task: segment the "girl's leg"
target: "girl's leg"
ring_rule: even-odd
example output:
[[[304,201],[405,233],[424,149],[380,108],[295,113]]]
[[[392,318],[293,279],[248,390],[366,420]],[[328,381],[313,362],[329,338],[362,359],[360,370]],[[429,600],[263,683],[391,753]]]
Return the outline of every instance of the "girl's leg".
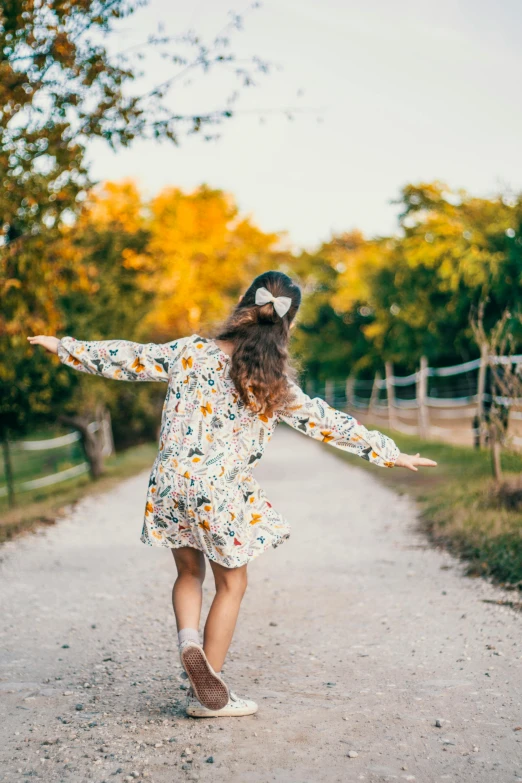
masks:
[[[204,633],[204,650],[208,660],[215,671],[220,672],[232,639],[242,599],[247,587],[247,565],[236,568],[226,568],[210,560],[215,581],[216,593],[207,618]]]
[[[185,628],[199,629],[202,601],[202,587],[205,576],[205,559],[202,552],[190,547],[183,547],[178,549],[172,549],[173,556],[177,567],[178,575],[173,587],[172,596],[173,607],[176,619],[178,632]]]

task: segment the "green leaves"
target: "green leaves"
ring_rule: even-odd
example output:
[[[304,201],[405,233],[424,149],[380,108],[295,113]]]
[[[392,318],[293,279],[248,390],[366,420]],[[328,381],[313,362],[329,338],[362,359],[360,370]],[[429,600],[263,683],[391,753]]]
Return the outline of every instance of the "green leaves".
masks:
[[[422,354],[433,364],[450,364],[477,356],[478,351],[469,326],[470,308],[484,298],[489,298],[484,323],[492,325],[506,308],[514,308],[521,303],[522,257],[522,197],[504,196],[488,199],[475,198],[462,191],[452,192],[441,182],[405,185],[398,202],[401,206],[399,234],[380,240],[365,239],[355,232],[334,238],[311,255],[303,254],[300,260],[307,290],[312,294],[304,307],[300,323],[302,336],[296,335],[296,340],[305,357],[311,374],[318,377],[346,376],[352,370],[380,369],[384,360],[391,360],[408,372],[415,370]]]

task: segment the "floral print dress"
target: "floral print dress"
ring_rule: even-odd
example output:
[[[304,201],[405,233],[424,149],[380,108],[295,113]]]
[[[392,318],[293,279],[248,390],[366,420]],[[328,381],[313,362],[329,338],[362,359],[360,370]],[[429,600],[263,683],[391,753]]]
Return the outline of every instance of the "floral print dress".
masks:
[[[400,451],[392,440],[377,431],[369,431],[350,415],[333,408],[320,398],[311,398],[292,382],[295,398],[291,410],[268,416],[254,414],[243,404],[230,377],[230,357],[212,340],[196,334],[164,344],[139,344],[121,340],[85,342],[66,336],[59,342],[58,355],[63,363],[80,371],[125,381],[165,381],[168,385],[162,416],[158,455],[152,467],[148,488],[141,541],[150,545],[174,548],[188,546],[201,550],[212,560],[230,568],[244,565],[269,547],[276,547],[290,535],[288,521],[276,511],[252,474],[279,421],[285,422],[304,434],[361,457],[380,466],[393,467]]]

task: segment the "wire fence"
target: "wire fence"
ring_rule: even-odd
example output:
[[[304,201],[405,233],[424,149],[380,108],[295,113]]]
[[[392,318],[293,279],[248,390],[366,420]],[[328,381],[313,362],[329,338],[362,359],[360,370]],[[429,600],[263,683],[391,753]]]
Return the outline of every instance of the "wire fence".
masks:
[[[424,439],[434,438],[458,445],[478,445],[483,442],[488,411],[492,403],[503,406],[508,413],[507,442],[516,448],[522,448],[522,399],[508,398],[491,393],[490,364],[522,364],[522,355],[500,357],[484,355],[480,358],[455,365],[437,368],[429,367],[424,357],[417,372],[404,376],[395,375],[391,363],[386,364],[384,374],[377,373],[373,379],[349,377],[345,380],[328,380],[323,383],[308,381],[305,390],[312,396],[321,396],[334,407],[365,414],[368,420],[407,434],[416,435]]]

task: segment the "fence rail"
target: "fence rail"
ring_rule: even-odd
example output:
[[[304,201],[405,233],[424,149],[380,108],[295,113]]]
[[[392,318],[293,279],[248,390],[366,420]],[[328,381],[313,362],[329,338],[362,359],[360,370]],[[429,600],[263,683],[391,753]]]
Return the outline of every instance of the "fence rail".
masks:
[[[22,441],[17,444],[22,450],[31,451],[38,451],[59,448],[74,442],[80,440],[81,436],[79,432],[76,431],[65,435],[51,439],[31,441]]]
[[[89,469],[88,463],[84,462],[53,474],[49,474],[40,478],[16,484],[15,488],[17,492],[23,491],[27,491],[52,485],[68,480],[72,478],[86,473]],[[0,488],[0,496],[4,497],[8,495],[8,489],[5,485]]]
[[[0,485],[0,497],[9,497],[7,456],[6,452],[18,455],[18,461],[22,469],[27,466],[27,461],[31,457],[20,454],[26,452],[35,453],[33,459],[37,459],[37,452],[51,452],[71,446],[81,440],[81,434],[77,430],[67,434],[53,438],[37,440],[10,441],[4,445],[4,470],[6,478],[6,485]],[[13,492],[17,494],[61,483],[88,472],[89,466],[85,460],[73,465],[59,470],[59,462],[65,463],[76,460],[81,456],[77,452],[71,452],[66,459],[53,457],[55,471],[47,474],[23,481],[16,481],[16,469],[15,473],[15,480],[11,484]],[[92,421],[87,428],[92,432],[97,432],[101,430],[102,446],[102,453],[104,457],[112,455],[114,448],[110,418],[107,414],[101,421]],[[25,471],[31,473],[31,469]]]

